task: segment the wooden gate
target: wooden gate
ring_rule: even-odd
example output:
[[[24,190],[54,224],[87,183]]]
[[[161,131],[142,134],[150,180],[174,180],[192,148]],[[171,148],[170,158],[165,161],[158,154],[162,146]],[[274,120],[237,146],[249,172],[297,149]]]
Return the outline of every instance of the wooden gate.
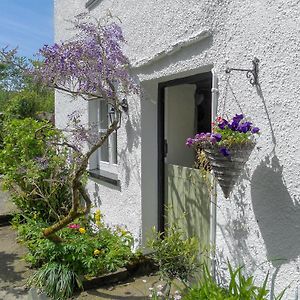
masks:
[[[200,251],[209,248],[210,238],[210,192],[207,184],[210,179],[209,177],[204,177],[198,169],[191,168],[170,164],[165,167],[167,168],[166,177],[166,218],[167,224],[172,224],[175,220],[183,231],[189,238],[195,236],[200,242]]]

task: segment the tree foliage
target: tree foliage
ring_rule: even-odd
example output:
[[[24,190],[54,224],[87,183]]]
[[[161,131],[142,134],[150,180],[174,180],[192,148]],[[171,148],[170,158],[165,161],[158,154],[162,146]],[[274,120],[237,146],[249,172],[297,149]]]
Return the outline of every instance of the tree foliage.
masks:
[[[16,114],[18,118],[24,118],[30,116],[36,117],[37,113],[42,112],[54,113],[54,89],[43,86],[40,82],[34,81],[28,69],[38,66],[40,62],[27,59],[24,57],[17,56],[17,49],[10,50],[4,49],[0,50],[0,112],[7,114],[7,109],[9,106],[8,118],[14,118],[15,114],[10,114],[13,109],[14,111],[14,106],[18,109],[22,109]],[[30,106],[32,111],[28,114],[28,109]],[[24,115],[21,114],[24,107]],[[23,108],[19,107],[23,105]],[[25,106],[29,107],[25,108]]]
[[[113,20],[104,24],[99,20],[92,19],[88,16],[81,14],[72,21],[73,27],[75,33],[73,39],[64,43],[44,46],[40,51],[42,62],[32,66],[24,72],[31,75],[34,81],[48,88],[53,88],[73,96],[75,100],[80,97],[88,101],[92,99],[98,99],[107,103],[114,111],[114,118],[105,132],[100,135],[93,132],[93,128],[87,128],[79,125],[77,119],[73,118],[75,126],[71,131],[78,136],[72,140],[80,143],[63,142],[64,146],[69,147],[72,164],[68,178],[72,203],[71,208],[66,216],[50,226],[43,231],[44,236],[55,242],[62,241],[56,233],[77,218],[90,212],[91,201],[84,184],[84,177],[89,159],[94,152],[105,143],[110,135],[119,128],[122,112],[120,99],[131,92],[136,93],[138,89],[129,71],[129,62],[122,50],[122,44],[124,40],[121,29]],[[88,140],[89,148],[85,151],[79,146]],[[10,53],[4,53],[3,56],[13,61]]]

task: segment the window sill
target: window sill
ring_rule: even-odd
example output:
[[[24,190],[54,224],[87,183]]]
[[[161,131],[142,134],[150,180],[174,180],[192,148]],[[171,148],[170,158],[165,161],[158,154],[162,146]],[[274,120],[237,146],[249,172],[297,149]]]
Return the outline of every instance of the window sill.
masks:
[[[98,169],[91,169],[93,170],[88,170],[89,176],[113,185],[116,186],[120,186],[120,180],[118,179],[118,175],[114,173],[110,173],[110,172]]]

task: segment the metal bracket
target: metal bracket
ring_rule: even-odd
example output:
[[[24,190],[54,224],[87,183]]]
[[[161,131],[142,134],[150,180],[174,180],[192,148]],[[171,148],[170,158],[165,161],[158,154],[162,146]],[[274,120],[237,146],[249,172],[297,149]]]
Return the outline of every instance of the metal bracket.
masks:
[[[246,72],[246,77],[250,80],[250,84],[254,86],[257,85],[258,85],[258,66],[259,60],[258,58],[254,58],[252,61],[253,67],[252,69],[231,68],[228,67],[225,71],[226,73],[230,73],[233,71],[239,71]]]

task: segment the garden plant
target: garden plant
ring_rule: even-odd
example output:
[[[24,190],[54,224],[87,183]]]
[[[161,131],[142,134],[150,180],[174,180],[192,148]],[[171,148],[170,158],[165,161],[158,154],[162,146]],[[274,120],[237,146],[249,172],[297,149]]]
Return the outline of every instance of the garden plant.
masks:
[[[148,238],[147,245],[151,251],[151,256],[158,267],[160,276],[166,283],[166,289],[165,294],[168,298],[172,285],[175,280],[180,280],[187,288],[191,279],[195,277],[196,273],[200,271],[199,242],[195,237],[187,238],[179,227],[176,222],[173,224],[168,226],[164,232],[159,232],[153,227],[151,238]]]
[[[104,225],[99,214],[88,218],[92,204],[90,197],[85,188],[87,177],[86,171],[90,157],[106,142],[110,135],[120,127],[122,111],[121,101],[130,93],[137,93],[138,89],[129,72],[128,58],[122,52],[121,45],[124,41],[121,29],[113,20],[95,20],[86,15],[80,14],[71,23],[74,30],[74,37],[70,41],[50,46],[46,45],[39,51],[43,61],[28,66],[21,64],[16,57],[16,50],[1,50],[2,67],[12,66],[41,87],[52,88],[69,96],[67,100],[104,101],[113,113],[113,119],[105,132],[99,133],[96,129],[97,125],[91,126],[82,123],[78,112],[74,111],[69,117],[69,127],[64,130],[55,129],[50,122],[34,120],[36,107],[35,94],[26,91],[26,96],[17,93],[14,100],[8,105],[7,113],[9,117],[4,122],[3,148],[0,152],[1,163],[0,168],[4,176],[4,186],[11,191],[13,200],[21,211],[21,215],[15,219],[14,224],[18,231],[20,240],[28,247],[29,253],[26,258],[33,267],[40,268],[30,280],[28,284],[38,286],[54,299],[65,299],[73,293],[74,288],[81,286],[82,279],[112,271],[127,264],[133,257],[132,251],[133,243],[132,236],[123,228],[114,228]]]
[[[265,300],[269,299],[270,293],[267,286],[269,275],[268,273],[261,285],[257,284],[253,275],[247,276],[243,266],[234,269],[229,262],[227,262],[228,276],[228,282],[218,282],[213,278],[211,274],[208,260],[202,259],[200,264],[198,252],[199,254],[199,241],[195,238],[186,238],[176,223],[171,226],[169,226],[164,234],[164,239],[162,239],[162,233],[157,233],[154,229],[152,236],[148,241],[148,246],[151,251],[153,259],[159,267],[159,271],[161,278],[165,284],[159,284],[149,288],[150,298],[157,300],[233,300]],[[284,296],[285,289],[274,299],[279,300]],[[171,292],[172,285],[180,290]],[[180,282],[184,285],[178,288]],[[205,256],[203,252],[201,256]]]
[[[218,117],[213,125],[212,133],[204,133],[204,132],[196,134],[194,138],[188,138],[186,142],[186,146],[204,149],[214,147],[218,148],[219,152],[226,157],[230,156],[230,149],[233,149],[237,147],[241,147],[245,145],[251,145],[255,143],[255,135],[259,133],[260,129],[257,127],[253,126],[253,123],[247,120],[243,114],[237,114],[229,121],[222,117]]]
[[[91,20],[87,15],[81,14],[73,20],[74,37],[71,41],[51,46],[45,45],[40,51],[43,61],[33,67],[28,71],[37,82],[72,96],[74,101],[79,98],[89,101],[96,99],[106,102],[114,111],[114,118],[104,134],[98,134],[94,129],[81,124],[76,116],[76,112],[70,117],[73,121],[72,136],[71,141],[62,141],[60,146],[69,148],[70,161],[69,174],[68,178],[71,197],[71,207],[68,214],[52,225],[44,229],[43,233],[45,237],[51,239],[55,242],[61,241],[56,233],[79,217],[90,213],[91,201],[84,185],[84,178],[90,156],[101,147],[112,133],[119,128],[122,113],[121,100],[130,92],[136,93],[138,90],[128,70],[129,63],[121,48],[121,44],[124,40],[121,29],[114,21],[102,25],[102,20]],[[12,59],[14,53],[2,51],[2,56],[8,61]],[[88,149],[81,147],[84,142],[88,143]]]
[[[194,147],[197,152],[197,165],[201,168],[208,171],[212,170],[223,191],[225,198],[228,198],[252,151],[256,144],[255,137],[259,134],[260,128],[253,126],[253,123],[246,119],[243,114],[236,114],[231,120],[227,120],[221,117],[217,118],[215,123],[213,123],[212,133],[204,133],[204,132],[196,134],[194,138],[188,138],[185,144],[189,147]]]

